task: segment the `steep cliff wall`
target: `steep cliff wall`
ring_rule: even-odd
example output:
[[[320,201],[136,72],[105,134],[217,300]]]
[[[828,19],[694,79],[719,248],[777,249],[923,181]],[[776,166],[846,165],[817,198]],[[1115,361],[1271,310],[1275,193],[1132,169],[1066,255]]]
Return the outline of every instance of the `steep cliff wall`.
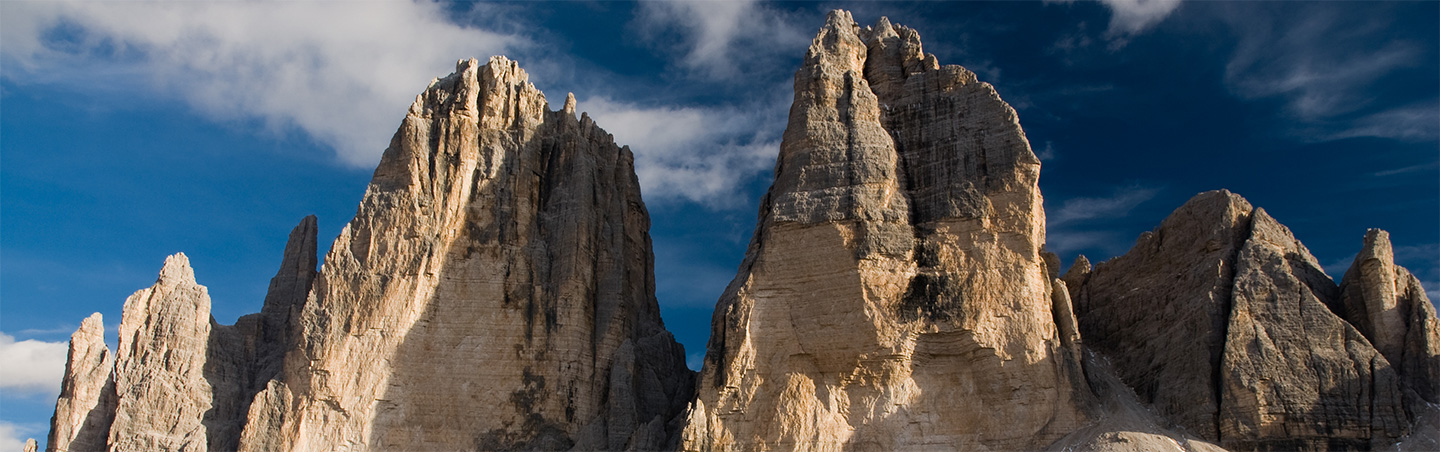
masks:
[[[182,254],[168,259],[157,284],[127,300],[114,366],[99,337],[98,316],[75,334],[65,393],[57,407],[50,450],[377,450],[656,449],[673,436],[667,425],[692,397],[693,373],[684,367],[682,349],[662,326],[655,297],[648,215],[640,196],[631,154],[583,114],[577,119],[572,96],[561,111],[552,111],[516,63],[499,56],[487,62],[460,61],[454,74],[434,81],[416,100],[382,159],[354,220],[343,230],[317,274],[314,218],[308,218],[294,231],[261,313],[244,317],[233,326],[216,325],[209,315],[209,298]]]
[[[755,449],[942,448],[1034,449],[1051,443],[1085,421],[1078,400],[1087,394],[1076,356],[1065,352],[1052,308],[1053,282],[1042,256],[1044,215],[1037,183],[1039,167],[1013,112],[990,87],[960,66],[942,66],[922,52],[917,32],[882,21],[862,30],[845,11],[835,11],[816,37],[795,77],[795,95],[772,186],[762,203],[759,224],[741,269],[716,307],[708,353],[682,446],[695,450]]]

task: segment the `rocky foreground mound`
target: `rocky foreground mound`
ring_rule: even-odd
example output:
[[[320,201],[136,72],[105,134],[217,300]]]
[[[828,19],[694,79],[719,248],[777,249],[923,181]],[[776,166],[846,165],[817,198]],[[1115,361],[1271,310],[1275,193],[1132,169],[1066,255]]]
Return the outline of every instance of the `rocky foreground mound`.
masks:
[[[917,31],[882,20],[863,29],[844,11],[831,12],[795,77],[795,96],[771,188],[761,203],[758,226],[739,272],[717,303],[705,364],[698,378],[682,364],[684,353],[659,321],[649,229],[630,154],[568,100],[554,112],[517,64],[504,58],[464,61],[418,96],[380,163],[358,211],[316,271],[316,219],[307,218],[294,230],[261,312],[227,327],[211,319],[209,298],[183,254],[168,258],[157,282],[126,300],[118,351],[107,350],[98,313],[74,333],[48,451],[575,450],[1347,450],[1440,449],[1440,322],[1417,279],[1395,264],[1387,233],[1370,230],[1350,270],[1338,286],[1287,228],[1237,195],[1222,190],[1198,194],[1124,255],[1092,267],[1083,256],[1061,277],[1059,259],[1046,251],[1040,167],[1012,108],[971,72],[924,54]]]

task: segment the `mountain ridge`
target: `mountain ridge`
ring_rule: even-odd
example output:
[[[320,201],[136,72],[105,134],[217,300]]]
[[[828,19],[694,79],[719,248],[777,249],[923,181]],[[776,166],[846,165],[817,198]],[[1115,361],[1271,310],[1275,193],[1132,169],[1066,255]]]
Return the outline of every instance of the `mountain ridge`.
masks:
[[[1337,285],[1289,230],[1239,196],[1223,190],[1197,194],[1123,255],[1092,266],[1082,255],[1062,276],[1058,257],[1045,250],[1045,213],[1038,183],[1041,168],[1015,113],[988,83],[923,51],[918,31],[882,19],[862,29],[846,11],[830,13],[795,76],[795,97],[770,191],[763,198],[754,237],[739,272],[717,303],[703,369],[696,375],[659,317],[648,222],[630,152],[576,108],[573,94],[554,112],[518,64],[503,57],[463,61],[417,96],[374,174],[356,217],[341,233],[317,272],[315,217],[307,217],[293,230],[262,310],[227,326],[210,319],[208,295],[182,253],[168,258],[155,285],[127,299],[119,351],[105,350],[98,313],[74,334],[47,450],[311,450],[315,449],[496,450],[691,450],[964,448],[986,450],[1338,450],[1436,447],[1440,382],[1440,325],[1419,281],[1394,263],[1387,233],[1370,230],[1352,268]]]

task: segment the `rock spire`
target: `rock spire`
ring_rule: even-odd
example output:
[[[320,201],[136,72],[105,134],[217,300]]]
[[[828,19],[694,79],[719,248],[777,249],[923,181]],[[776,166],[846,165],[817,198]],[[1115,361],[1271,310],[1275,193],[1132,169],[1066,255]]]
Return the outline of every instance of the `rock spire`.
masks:
[[[669,423],[692,397],[693,373],[684,367],[684,352],[663,327],[656,302],[648,217],[633,168],[633,156],[584,114],[575,117],[573,95],[561,111],[553,111],[516,62],[497,56],[487,62],[460,60],[453,74],[433,81],[415,101],[379,165],[354,220],[342,232],[317,273],[316,218],[307,216],[293,231],[260,313],[242,317],[234,326],[218,325],[211,319],[209,298],[182,253],[168,258],[156,285],[136,293],[126,302],[119,349],[113,356],[104,348],[98,314],[73,336],[64,392],[57,406],[49,450],[299,451],[348,449],[403,450],[652,450],[666,447],[677,435]]]
[[[862,30],[845,11],[835,11],[815,38],[795,79],[795,95],[772,186],[761,205],[759,224],[740,272],[722,296],[714,315],[711,341],[683,440],[686,450],[874,448],[1036,449],[1049,444],[1085,422],[1080,404],[1085,388],[1077,358],[1062,342],[1075,331],[1060,331],[1053,303],[1057,286],[1043,260],[1044,216],[1037,182],[1039,166],[1013,111],[988,85],[960,66],[941,66],[921,49],[918,33],[884,20]]]

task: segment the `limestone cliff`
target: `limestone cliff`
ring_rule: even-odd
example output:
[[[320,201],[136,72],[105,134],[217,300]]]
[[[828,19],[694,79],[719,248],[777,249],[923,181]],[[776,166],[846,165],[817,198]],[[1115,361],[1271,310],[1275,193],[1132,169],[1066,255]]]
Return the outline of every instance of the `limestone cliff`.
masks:
[[[107,350],[98,313],[73,334],[48,451],[573,450],[1046,450],[1125,451],[1304,450],[1433,449],[1440,441],[1440,323],[1417,278],[1396,264],[1387,233],[1373,229],[1338,287],[1288,229],[1241,197],[1223,190],[1199,194],[1142,237],[1127,254],[1095,265],[1081,255],[1062,276],[1059,257],[1047,251],[1038,162],[1012,108],[972,73],[923,52],[918,32],[885,20],[861,29],[845,11],[834,11],[813,41],[795,78],[795,95],[771,186],[742,266],[717,303],[703,369],[697,380],[658,314],[647,214],[629,152],[585,114],[576,115],[573,95],[555,112],[517,64],[503,57],[458,62],[455,73],[431,82],[415,100],[377,167],[355,217],[335,240],[318,271],[316,218],[307,216],[292,232],[260,312],[221,326],[210,317],[210,298],[183,253],[168,257],[157,281],[125,301],[118,351]]]
[[[573,96],[561,111],[553,111],[516,63],[499,56],[485,62],[461,61],[452,75],[436,80],[417,98],[386,151],[355,217],[334,243],[296,322],[299,336],[286,358],[282,377],[258,395],[242,435],[241,450],[314,450],[357,447],[383,450],[652,449],[664,444],[667,422],[690,397],[692,374],[683,364],[683,352],[663,328],[655,299],[649,224],[628,148],[620,147],[586,115],[575,116]]]
[[[155,286],[136,293],[126,302],[119,349],[113,359],[103,346],[99,316],[89,319],[72,339],[70,360],[52,428],[49,450],[455,450],[658,449],[674,435],[669,423],[692,397],[693,373],[684,367],[683,350],[663,328],[655,298],[648,214],[640,197],[631,154],[584,114],[577,118],[572,96],[561,111],[552,111],[516,63],[498,56],[486,62],[460,61],[454,74],[434,81],[416,100],[382,159],[354,220],[343,230],[317,273],[315,218],[308,217],[294,230],[260,313],[246,316],[230,327],[213,322],[207,290],[198,284],[184,254],[170,257]]]
[[[1085,422],[1079,400],[1088,395],[1077,359],[1061,343],[1075,332],[1058,330],[1052,302],[1057,285],[1043,259],[1044,217],[1037,181],[1040,168],[1013,111],[991,88],[960,66],[941,66],[922,50],[917,32],[882,21],[862,30],[845,11],[835,11],[814,40],[795,79],[795,99],[781,147],[773,185],[761,204],[759,224],[739,273],[718,302],[696,402],[692,405],[682,447],[688,450],[804,450],[940,448],[1020,450],[1046,446]]]
[[[1343,278],[1339,310],[1392,363],[1396,365],[1408,389],[1415,391],[1414,397],[1432,404],[1440,403],[1440,324],[1433,305],[1416,277],[1404,268],[1396,265],[1388,233],[1372,228],[1365,236],[1362,249]]]
[[[114,357],[105,344],[103,338],[103,322],[100,314],[96,313],[83,321],[80,327],[71,337],[66,367],[47,443],[49,451],[89,451],[105,449],[109,431],[115,411],[115,388],[111,375],[114,365]]]
[[[1305,247],[1286,228],[1239,196],[1223,191],[1201,193],[1173,213],[1155,230],[1142,235],[1130,253],[1095,266],[1093,271],[1075,270],[1066,280],[1075,283],[1081,330],[1087,344],[1112,361],[1117,375],[1163,418],[1195,435],[1235,449],[1364,449],[1390,445],[1407,433],[1414,418],[1406,410],[1404,376],[1357,329],[1331,309],[1339,305],[1340,291]],[[1440,382],[1421,382],[1431,388]]]

